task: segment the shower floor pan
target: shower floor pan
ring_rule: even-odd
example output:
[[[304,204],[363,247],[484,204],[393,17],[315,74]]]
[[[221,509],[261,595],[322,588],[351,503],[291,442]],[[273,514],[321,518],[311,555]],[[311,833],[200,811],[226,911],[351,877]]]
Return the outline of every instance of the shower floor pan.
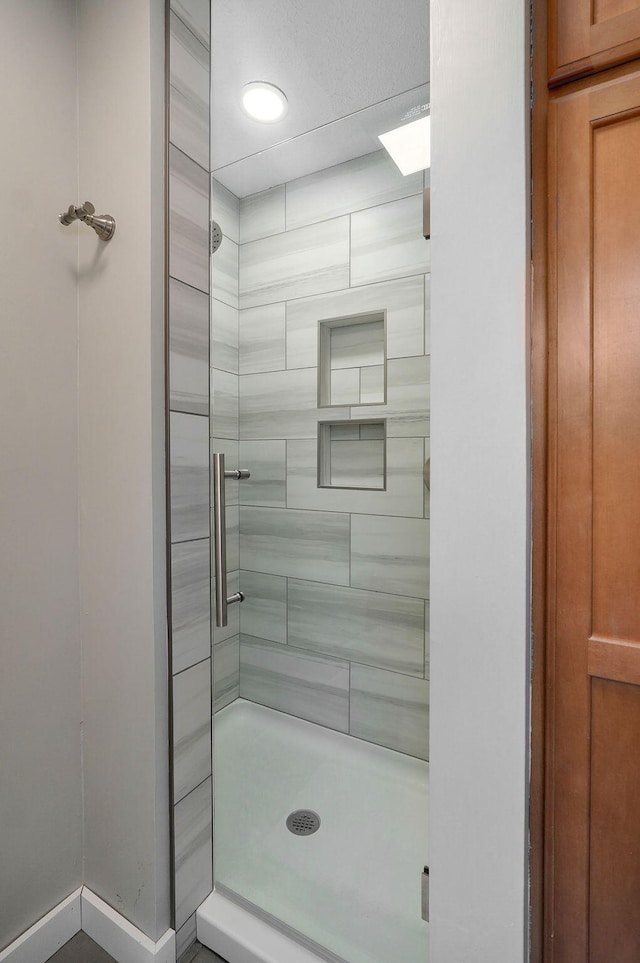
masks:
[[[217,888],[198,910],[198,939],[232,963],[313,963],[317,960],[343,960],[349,963],[428,963],[428,926],[421,918],[421,872],[427,860],[428,767],[427,763],[240,699],[215,715],[215,821],[214,874]],[[310,810],[320,816],[320,827],[310,835],[294,835],[286,826],[287,817],[295,810]],[[306,947],[284,935],[289,931],[304,935]],[[281,921],[274,928],[265,920]]]

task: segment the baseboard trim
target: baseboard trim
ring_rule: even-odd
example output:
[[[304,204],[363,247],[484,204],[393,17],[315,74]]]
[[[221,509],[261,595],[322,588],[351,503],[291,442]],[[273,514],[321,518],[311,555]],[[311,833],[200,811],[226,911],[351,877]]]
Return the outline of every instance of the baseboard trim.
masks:
[[[78,888],[0,953],[0,963],[44,963],[81,929],[81,900],[82,888]]]
[[[119,963],[175,963],[175,931],[169,928],[158,941],[154,942],[141,931],[88,889],[83,887],[81,897],[81,928],[86,933]]]
[[[154,942],[106,903],[85,887],[80,887],[7,947],[0,952],[0,963],[44,963],[75,935],[82,930],[119,963],[176,963],[175,932],[169,928],[158,942]]]

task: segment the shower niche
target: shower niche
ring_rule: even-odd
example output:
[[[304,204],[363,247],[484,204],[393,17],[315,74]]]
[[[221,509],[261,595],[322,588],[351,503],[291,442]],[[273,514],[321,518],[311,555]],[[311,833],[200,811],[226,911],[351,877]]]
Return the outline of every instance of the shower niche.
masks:
[[[386,491],[386,420],[363,420],[320,422],[318,426],[318,488],[341,488]]]
[[[318,407],[385,404],[386,400],[386,311],[370,313],[320,321],[318,339]]]
[[[377,311],[320,321],[318,331],[318,408],[383,405],[386,401],[386,311]],[[318,427],[318,487],[375,490],[386,490],[386,423],[384,419],[371,418],[346,421],[320,421]]]

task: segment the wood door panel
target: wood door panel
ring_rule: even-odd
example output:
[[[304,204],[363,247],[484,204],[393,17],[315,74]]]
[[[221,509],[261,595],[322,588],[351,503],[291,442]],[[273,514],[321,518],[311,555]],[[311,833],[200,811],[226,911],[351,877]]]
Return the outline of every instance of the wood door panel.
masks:
[[[637,0],[594,0],[593,5],[593,23],[598,24],[606,22],[627,13],[630,13],[638,7]]]
[[[640,152],[640,115],[635,115],[618,122],[607,122],[593,128],[593,348],[593,604],[592,635],[640,642],[640,371],[638,363],[638,343],[640,339],[640,192],[637,187]]]
[[[549,83],[553,86],[626,62],[640,55],[640,0],[549,0],[548,60],[549,70]]]
[[[640,175],[640,75],[628,74],[557,99],[550,107],[550,131],[550,276],[554,279],[550,302],[551,380],[549,402],[552,453],[549,483],[550,579],[548,640],[547,835],[546,901],[549,927],[545,959],[552,963],[618,963],[618,956],[602,955],[622,922],[629,928],[627,883],[619,883],[620,910],[604,892],[600,880],[615,876],[618,851],[609,844],[617,826],[605,827],[615,786],[628,779],[640,791],[640,755],[612,751],[619,725],[626,726],[624,745],[640,744]],[[615,822],[640,830],[640,804],[622,795]],[[640,960],[640,947],[632,933],[629,944],[638,954],[628,959]],[[636,894],[634,870],[629,884],[640,906],[640,888]],[[627,937],[615,936],[624,955]],[[608,760],[617,767],[615,780],[607,768]]]
[[[638,963],[640,956],[640,755],[638,748],[640,729],[640,687],[594,678],[592,686],[591,839],[590,888],[590,963]]]

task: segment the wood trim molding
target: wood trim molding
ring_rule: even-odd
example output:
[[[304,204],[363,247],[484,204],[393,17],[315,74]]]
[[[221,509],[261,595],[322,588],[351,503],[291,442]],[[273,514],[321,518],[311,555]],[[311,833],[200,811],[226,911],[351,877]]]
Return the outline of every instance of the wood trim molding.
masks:
[[[591,676],[613,681],[640,685],[640,644],[636,642],[613,639],[604,639],[593,637],[588,641],[588,671]]]
[[[626,9],[614,3],[613,7],[604,0],[547,0],[547,62],[549,88],[554,88],[585,77],[593,76],[605,70],[622,65],[640,57],[640,7],[637,0],[625,3]]]
[[[640,57],[640,38],[620,45],[614,48],[603,51],[551,70],[548,77],[549,88],[555,88],[579,79],[585,78],[609,69],[629,62]]]

